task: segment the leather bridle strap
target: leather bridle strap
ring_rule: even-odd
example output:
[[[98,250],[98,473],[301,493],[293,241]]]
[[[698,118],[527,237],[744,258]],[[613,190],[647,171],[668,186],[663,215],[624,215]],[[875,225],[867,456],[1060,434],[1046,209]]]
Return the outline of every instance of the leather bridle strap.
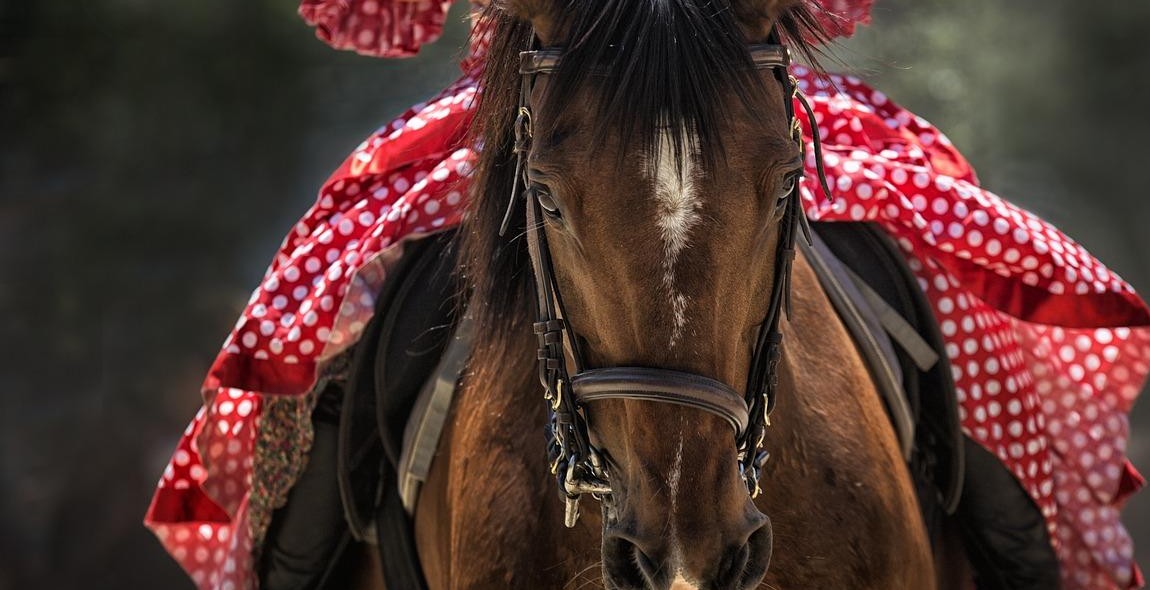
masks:
[[[564,316],[557,316],[562,307],[555,284],[550,254],[543,227],[543,221],[538,200],[528,197],[526,217],[527,227],[526,237],[535,280],[537,322],[533,326],[539,341],[538,355],[539,377],[551,406],[556,422],[553,434],[558,440],[564,455],[575,455],[586,460],[592,454],[585,423],[578,414],[577,400],[572,396],[563,396],[563,384],[570,382],[565,362],[563,333],[574,334]],[[576,371],[580,369],[582,362],[576,359]]]
[[[701,375],[668,370],[633,367],[616,367],[589,370],[572,377],[571,386],[575,398],[580,404],[607,399],[623,399],[671,403],[703,410],[719,416],[731,425],[738,437],[747,431],[749,419],[748,409],[743,396],[722,382]]]
[[[560,48],[548,48],[539,50],[520,52],[520,74],[526,76],[551,73],[557,68],[566,49]],[[756,44],[748,47],[749,54],[755,69],[763,69],[784,68],[790,65],[790,56],[785,46],[777,44]]]
[[[756,341],[745,396],[719,381],[704,376],[663,369],[639,367],[611,367],[588,370],[559,292],[547,242],[542,208],[526,178],[526,165],[533,129],[530,95],[537,75],[554,72],[564,56],[562,47],[521,52],[520,57],[520,103],[515,122],[515,172],[511,198],[499,234],[504,236],[519,198],[526,201],[526,236],[535,286],[536,320],[533,326],[538,339],[538,374],[551,410],[548,449],[549,461],[567,502],[566,524],[573,527],[578,515],[578,498],[586,492],[608,502],[611,492],[605,461],[591,442],[587,422],[588,403],[595,401],[615,399],[668,403],[694,408],[716,415],[733,426],[740,466],[752,495],[758,494],[758,479],[766,453],[762,450],[763,434],[774,401],[782,338],[779,328],[783,314],[789,315],[790,270],[795,256],[795,242],[800,233],[809,234],[797,184],[790,196],[781,220],[773,287],[769,296],[768,309]],[[787,72],[790,60],[788,51],[772,33],[772,43],[747,47],[754,69],[772,69],[784,89],[785,109],[793,140],[803,145],[801,129],[795,116],[794,99],[798,97],[813,126],[813,114]],[[829,196],[820,161],[819,176]],[[575,376],[569,376],[567,362],[573,362]]]
[[[714,413],[733,425],[738,442],[745,447],[751,413],[762,416],[766,409],[754,408],[762,403],[756,394],[762,389],[756,387],[748,391],[749,400],[725,384],[705,377],[667,370],[630,367],[597,370],[598,379],[581,378],[585,364],[576,346],[572,331],[562,311],[562,302],[555,284],[546,237],[542,229],[543,218],[536,199],[527,196],[527,239],[535,283],[537,319],[534,329],[540,340],[539,359],[540,379],[553,403],[560,426],[585,427],[576,412],[582,403],[611,398],[640,399],[678,404]],[[527,185],[524,175],[524,163],[531,139],[531,111],[527,105],[534,78],[538,75],[552,73],[558,66],[564,53],[563,48],[547,48],[520,53],[521,105],[516,122],[515,137],[517,191]],[[754,68],[781,71],[785,87],[789,90],[785,70],[790,62],[789,51],[780,44],[751,45],[747,50]],[[787,283],[783,273],[777,273],[778,284],[772,293],[766,326],[774,328],[763,333],[777,333],[778,318]],[[567,375],[562,348],[565,340],[571,344],[572,359],[576,368],[576,379],[572,382]],[[563,399],[561,389],[564,382],[570,383],[575,399]],[[773,373],[773,364],[753,371],[758,377]],[[584,457],[588,449],[577,434],[574,441]],[[576,384],[597,383],[593,395]],[[514,196],[500,232],[505,231],[514,201]],[[755,359],[767,362],[757,347]],[[788,120],[793,119],[793,112],[787,99]],[[642,383],[625,380],[642,376]],[[753,376],[751,382],[757,385],[760,379]],[[777,345],[779,337],[769,339]]]

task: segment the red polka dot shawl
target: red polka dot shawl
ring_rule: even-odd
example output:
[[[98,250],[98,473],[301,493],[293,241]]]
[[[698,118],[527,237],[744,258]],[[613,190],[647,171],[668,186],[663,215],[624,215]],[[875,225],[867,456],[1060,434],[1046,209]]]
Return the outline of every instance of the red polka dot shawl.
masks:
[[[960,399],[963,430],[1007,465],[1045,514],[1067,589],[1125,589],[1142,586],[1131,543],[1117,513],[1124,499],[1144,482],[1126,460],[1127,414],[1150,369],[1150,312],[1129,285],[1056,228],[979,186],[973,169],[938,130],[853,77],[832,77],[837,93],[802,67],[793,70],[814,106],[835,201],[826,200],[817,187],[811,158],[802,191],[808,217],[817,221],[867,220],[879,223],[900,246],[939,320]],[[373,313],[375,296],[406,240],[456,226],[467,203],[466,189],[474,153],[463,144],[485,42],[477,35],[462,78],[428,102],[419,104],[371,135],[323,185],[317,202],[290,231],[204,382],[205,406],[191,422],[160,482],[145,521],[200,588],[254,588],[253,561],[271,509],[282,500],[302,465],[310,439],[309,404],[282,411],[276,400],[299,399],[314,386],[318,367],[353,344]],[[449,1],[305,0],[300,13],[334,46],[382,56],[408,55],[439,35]],[[855,22],[865,22],[870,2],[826,0],[836,15],[827,24],[838,34],[849,34]],[[264,466],[266,456],[286,457],[278,467]]]

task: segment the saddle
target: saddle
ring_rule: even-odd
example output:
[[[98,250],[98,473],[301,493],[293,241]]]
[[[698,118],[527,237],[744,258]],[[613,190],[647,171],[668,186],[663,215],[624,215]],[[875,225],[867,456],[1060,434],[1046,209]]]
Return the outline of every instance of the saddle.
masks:
[[[930,538],[938,548],[948,515],[958,515],[961,535],[981,589],[1053,588],[1058,586],[1057,561],[1047,536],[1044,519],[1027,494],[997,459],[961,434],[954,384],[934,315],[898,249],[883,232],[869,223],[815,223],[813,244],[802,248],[829,298],[856,343],[881,394],[912,477]],[[411,517],[421,483],[426,477],[472,342],[471,322],[456,307],[454,231],[411,242],[377,299],[377,313],[361,338],[341,401],[337,457],[312,457],[311,461],[334,461],[349,535],[357,540],[379,545],[388,588],[426,588],[415,548]]]

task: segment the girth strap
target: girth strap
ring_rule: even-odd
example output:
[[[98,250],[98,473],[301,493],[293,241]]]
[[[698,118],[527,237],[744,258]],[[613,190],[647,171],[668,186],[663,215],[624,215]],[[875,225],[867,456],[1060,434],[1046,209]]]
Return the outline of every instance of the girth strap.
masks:
[[[607,399],[625,399],[669,403],[700,409],[716,415],[728,422],[734,429],[737,436],[742,436],[749,424],[749,412],[743,396],[722,382],[700,375],[669,370],[638,367],[613,367],[589,370],[571,377],[571,388],[578,404]]]

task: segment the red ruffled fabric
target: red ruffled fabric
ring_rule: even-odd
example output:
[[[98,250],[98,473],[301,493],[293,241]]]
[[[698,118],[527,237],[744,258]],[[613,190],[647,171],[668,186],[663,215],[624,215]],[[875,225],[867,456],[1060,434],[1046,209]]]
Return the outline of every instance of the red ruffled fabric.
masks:
[[[440,36],[452,0],[420,0],[411,2],[394,0],[303,0],[298,11],[305,21],[316,28],[317,37],[337,49],[354,51],[361,54],[378,57],[408,57],[416,54],[421,45],[435,41]],[[873,0],[806,0],[820,24],[829,37],[848,37],[854,34],[856,26],[869,24]]]
[[[416,54],[420,46],[437,40],[441,34],[452,0],[423,0],[411,1],[389,0],[303,0],[299,8],[299,14],[309,24],[316,27],[316,36],[336,49],[351,50],[364,55],[379,57],[408,57]]]
[[[1141,488],[1145,481],[1126,460],[1127,414],[1150,373],[1150,310],[1126,283],[1058,229],[979,186],[973,169],[940,131],[852,76],[830,76],[838,94],[804,67],[792,68],[801,88],[811,99],[825,152],[824,161],[836,199],[829,201],[810,181],[804,185],[808,219],[819,221],[872,221],[880,224],[899,244],[938,318],[959,397],[963,432],[995,454],[1012,471],[1043,512],[1062,566],[1063,587],[1069,590],[1110,590],[1142,587],[1142,576],[1133,560],[1133,545],[1118,517],[1124,498]],[[813,153],[807,163],[809,179],[814,170]]]
[[[869,24],[873,0],[807,0],[824,31],[832,38],[841,37],[848,37],[854,34],[856,26]]]
[[[1126,460],[1127,413],[1150,371],[1150,311],[1127,284],[1059,230],[981,187],[971,167],[938,130],[853,77],[831,77],[839,93],[801,66],[792,70],[814,107],[835,201],[829,201],[815,188],[813,154],[802,189],[807,215],[813,221],[874,221],[897,240],[938,318],[959,393],[964,432],[1002,459],[1046,515],[1067,590],[1109,590],[1141,587],[1142,579],[1118,512],[1125,497],[1143,486],[1143,480]],[[273,394],[299,396],[313,388],[318,367],[353,344],[373,314],[376,295],[405,240],[457,226],[466,207],[466,188],[475,154],[463,144],[487,40],[475,34],[465,76],[430,101],[415,106],[363,142],[323,186],[317,202],[289,233],[204,382],[205,407],[190,424],[158,486],[146,522],[200,588],[255,588],[253,494],[272,485],[253,464],[259,437],[277,418],[267,410]],[[352,8],[367,2],[305,2],[305,7],[329,9],[328,23],[344,23],[332,38],[349,39]],[[841,13],[863,21],[870,3],[845,2]],[[410,38],[379,51],[414,52],[419,43]],[[422,3],[428,14],[408,16],[433,19],[442,6]]]

